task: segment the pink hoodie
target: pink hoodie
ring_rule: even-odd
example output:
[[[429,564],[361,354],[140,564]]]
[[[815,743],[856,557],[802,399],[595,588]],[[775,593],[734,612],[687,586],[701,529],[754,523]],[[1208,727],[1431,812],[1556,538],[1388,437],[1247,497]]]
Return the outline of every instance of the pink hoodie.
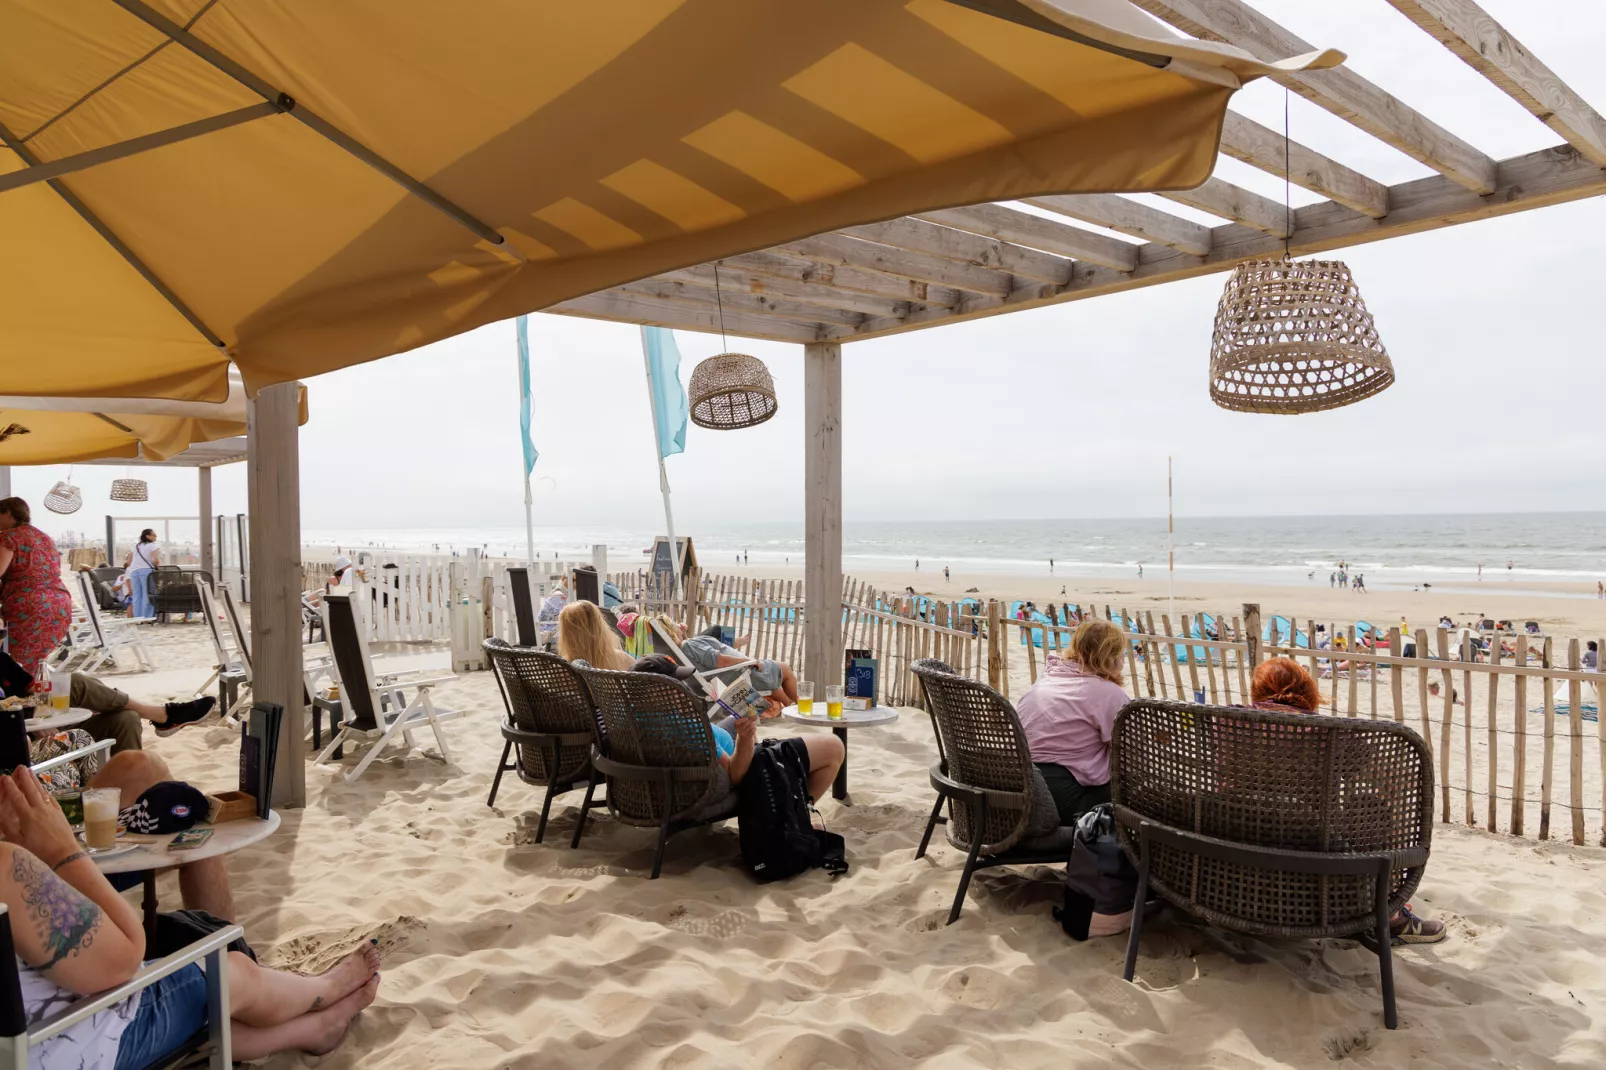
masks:
[[[1047,657],[1045,671],[1016,704],[1033,762],[1056,763],[1066,768],[1083,787],[1109,783],[1109,750],[1115,715],[1130,698],[1120,685],[1086,672],[1075,662],[1050,653]]]

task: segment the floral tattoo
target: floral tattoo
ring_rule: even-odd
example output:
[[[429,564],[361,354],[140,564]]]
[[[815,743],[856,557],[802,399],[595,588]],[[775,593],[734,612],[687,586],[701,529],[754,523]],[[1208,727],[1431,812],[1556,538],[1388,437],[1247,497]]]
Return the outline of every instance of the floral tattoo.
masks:
[[[42,865],[28,852],[19,850],[14,853],[11,876],[21,889],[24,903],[33,919],[49,958],[36,969],[47,970],[90,946],[101,920],[100,908]]]

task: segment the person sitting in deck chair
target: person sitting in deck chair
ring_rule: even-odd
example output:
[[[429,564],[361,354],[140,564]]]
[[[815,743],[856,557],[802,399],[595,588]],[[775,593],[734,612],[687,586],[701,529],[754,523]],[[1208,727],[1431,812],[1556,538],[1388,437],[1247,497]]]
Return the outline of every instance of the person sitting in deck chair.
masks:
[[[824,798],[829,791],[845,757],[843,742],[832,734],[808,733],[784,739],[781,744],[795,750],[808,774],[808,792],[813,799]],[[750,764],[756,739],[756,723],[751,717],[726,717],[711,725],[721,765],[725,768],[733,788],[739,785]],[[678,664],[668,655],[652,654],[635,660],[632,671],[661,674],[684,682],[693,678],[696,669]]]
[[[1256,668],[1251,681],[1251,700],[1253,708],[1281,712],[1316,714],[1320,712],[1321,698],[1317,683],[1305,668],[1289,658],[1283,657],[1266,661]],[[1420,918],[1405,904],[1391,921],[1391,932],[1394,943],[1437,943],[1448,935],[1443,921]],[[1363,802],[1367,797],[1358,793],[1351,798]],[[1374,805],[1380,805],[1375,796],[1371,796]]]
[[[661,617],[659,623],[671,628],[686,657],[697,672],[707,673],[720,668],[747,666],[754,690],[769,696],[770,709],[765,719],[778,718],[784,708],[797,703],[797,679],[791,666],[773,659],[754,659],[740,649],[747,644],[746,636],[727,644],[723,641],[719,627],[713,626],[694,636],[686,637],[684,628]]]
[[[169,736],[205,717],[216,704],[215,698],[207,696],[184,702],[169,702],[160,705],[135,701],[121,691],[88,674],[75,672],[71,674],[70,706],[91,710],[95,714],[81,728],[95,741],[114,739],[113,755],[141,749],[142,719],[152,722],[159,736]],[[0,697],[25,696],[31,693],[34,681],[9,654],[0,651]]]

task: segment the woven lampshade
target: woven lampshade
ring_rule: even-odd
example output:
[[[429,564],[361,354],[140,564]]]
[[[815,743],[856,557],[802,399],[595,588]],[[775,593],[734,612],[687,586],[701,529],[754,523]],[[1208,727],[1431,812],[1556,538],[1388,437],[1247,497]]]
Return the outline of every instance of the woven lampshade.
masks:
[[[44,497],[43,501],[46,508],[55,513],[66,515],[78,511],[82,505],[81,490],[65,481],[58,481]]]
[[[778,409],[773,380],[765,365],[756,357],[738,353],[723,353],[705,359],[693,370],[688,387],[692,420],[701,427],[717,430],[734,430],[754,426],[771,418]]]
[[[148,500],[148,487],[146,481],[138,479],[124,478],[112,480],[110,494],[111,500],[118,501],[143,502]]]
[[[1210,366],[1210,396],[1222,408],[1250,412],[1294,414],[1340,408],[1380,392],[1395,382],[1394,369],[1346,264],[1338,261],[1292,261],[1284,259],[1252,261],[1238,266],[1226,284],[1215,319]]]

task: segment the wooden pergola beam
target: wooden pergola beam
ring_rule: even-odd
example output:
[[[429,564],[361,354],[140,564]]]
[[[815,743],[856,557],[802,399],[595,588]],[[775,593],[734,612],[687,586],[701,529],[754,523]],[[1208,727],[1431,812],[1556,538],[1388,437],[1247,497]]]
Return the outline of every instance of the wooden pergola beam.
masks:
[[[1071,279],[1072,261],[1052,254],[1022,247],[908,217],[885,222],[845,228],[839,233],[884,245],[1009,274],[1020,278],[1061,285]]]
[[[718,316],[712,305],[706,307],[611,290],[575,298],[541,310],[548,313],[632,323],[718,334],[721,329]],[[807,343],[817,341],[824,328],[766,315],[754,315],[743,312],[727,312],[724,318],[726,331],[743,337],[774,341]]]
[[[727,322],[732,314],[745,313],[755,316],[770,316],[811,324],[856,327],[866,319],[865,313],[793,301],[764,292],[754,293],[725,288],[723,284],[717,299],[714,291],[698,283],[659,276],[615,287],[612,292],[686,304],[701,310],[715,311],[715,323],[722,314]],[[897,315],[891,309],[885,315]]]
[[[1229,110],[1226,114],[1221,144],[1223,154],[1279,177],[1284,175],[1286,165],[1292,183],[1374,218],[1386,217],[1389,207],[1387,186],[1292,140],[1286,142],[1283,134]]]
[[[955,307],[961,302],[962,291],[880,272],[822,263],[763,250],[722,261],[722,274],[725,266],[732,266],[758,277],[792,281],[830,289],[932,306]]]
[[[1606,194],[1606,173],[1569,146],[1560,146],[1501,161],[1497,168],[1497,186],[1492,196],[1479,195],[1448,176],[1432,176],[1390,187],[1390,215],[1379,221],[1332,201],[1296,209],[1289,247],[1294,256],[1324,252]],[[857,329],[829,329],[826,336],[846,341],[875,337],[1011,311],[1049,305],[1225,271],[1246,260],[1282,255],[1283,241],[1238,223],[1213,228],[1213,249],[1207,257],[1191,256],[1155,243],[1141,247],[1139,267],[1129,274],[1091,265],[1080,265],[1071,282],[1063,287],[1040,286],[993,297],[974,295],[957,310],[913,310],[904,320],[868,320]]]
[[[1288,235],[1289,213],[1284,205],[1217,178],[1212,178],[1193,190],[1162,193],[1160,196],[1214,215],[1258,229],[1280,238]]]
[[[1209,227],[1154,208],[1146,204],[1113,194],[1084,194],[1043,196],[1024,199],[1024,203],[1151,242],[1158,242],[1193,255],[1204,255],[1210,251],[1211,236]]]
[[[1329,70],[1273,75],[1278,82],[1476,193],[1489,194],[1497,188],[1496,161],[1346,67]],[[1313,51],[1315,47],[1239,0],[1132,0],[1140,7],[1194,37],[1233,44],[1266,61]]]
[[[852,237],[839,232],[817,236],[777,247],[773,251],[826,264],[864,269],[992,296],[1003,296],[1014,288],[1012,274],[956,260],[952,260]]]
[[[702,265],[663,274],[650,281],[661,280],[694,287],[704,299],[712,300],[716,287],[723,297],[764,297],[784,300],[796,305],[875,316],[901,316],[917,305],[908,300],[896,300],[868,295],[813,281],[795,281],[790,278],[778,278],[750,271],[736,261],[723,261],[716,275],[713,265]]]
[[[1595,164],[1606,168],[1606,120],[1473,0],[1389,0],[1392,6],[1528,110]]]
[[[1111,237],[996,204],[983,204],[968,207],[939,210],[920,214],[916,218],[970,233],[1014,244],[1038,249],[1072,259],[1094,263],[1121,271],[1132,271],[1137,265],[1136,246]]]

